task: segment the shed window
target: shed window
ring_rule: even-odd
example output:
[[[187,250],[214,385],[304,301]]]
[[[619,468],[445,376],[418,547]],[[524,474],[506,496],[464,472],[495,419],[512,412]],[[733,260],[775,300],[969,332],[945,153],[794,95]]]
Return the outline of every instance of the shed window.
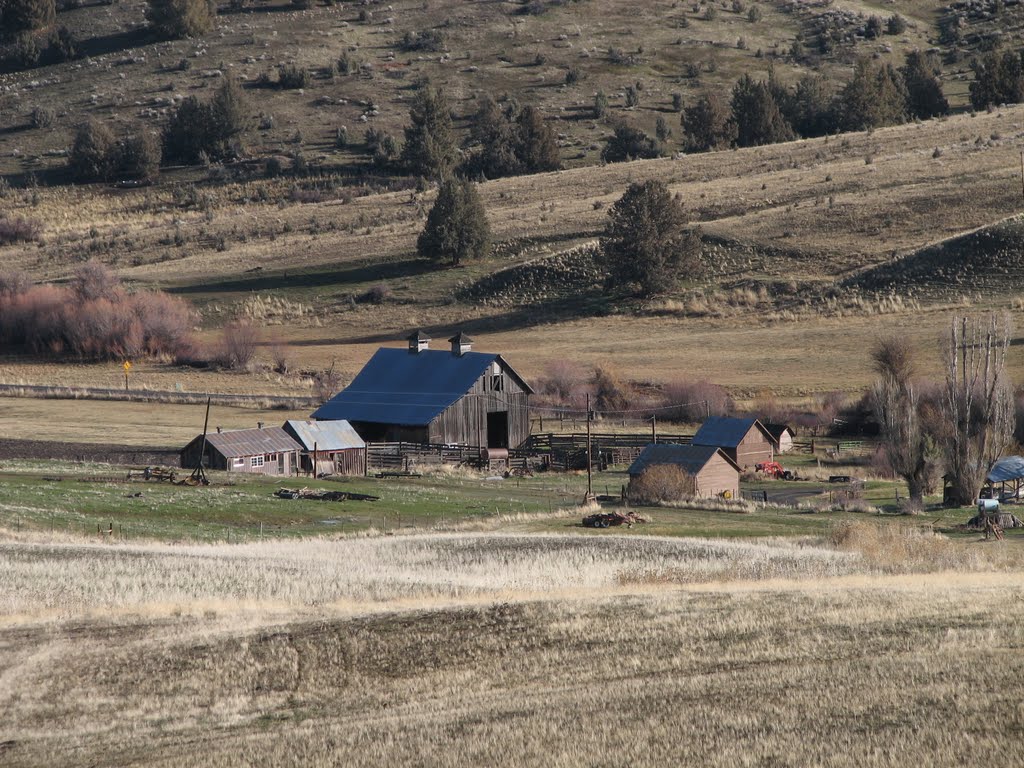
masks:
[[[245,462],[244,458],[239,457],[233,459],[233,466],[238,467],[243,467]]]
[[[261,456],[254,456],[250,458],[250,468],[256,468],[264,466],[264,456],[260,455]]]

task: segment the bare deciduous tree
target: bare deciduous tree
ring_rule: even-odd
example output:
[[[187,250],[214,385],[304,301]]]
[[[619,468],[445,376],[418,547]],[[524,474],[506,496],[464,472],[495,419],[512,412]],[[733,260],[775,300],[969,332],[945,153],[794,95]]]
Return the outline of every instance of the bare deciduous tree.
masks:
[[[1009,314],[993,314],[985,321],[954,316],[944,354],[946,367],[944,408],[945,424],[943,443],[948,475],[952,488],[951,502],[961,505],[972,504],[979,494],[989,467],[1000,455],[1012,438],[1014,426],[1013,394],[1004,368],[1012,330]]]
[[[906,481],[911,503],[919,507],[931,484],[932,466],[929,460],[929,436],[923,427],[920,412],[920,395],[913,382],[915,370],[912,347],[901,337],[893,336],[878,341],[871,354],[874,367],[879,377],[873,386],[872,403],[880,428],[880,434],[892,471]]]

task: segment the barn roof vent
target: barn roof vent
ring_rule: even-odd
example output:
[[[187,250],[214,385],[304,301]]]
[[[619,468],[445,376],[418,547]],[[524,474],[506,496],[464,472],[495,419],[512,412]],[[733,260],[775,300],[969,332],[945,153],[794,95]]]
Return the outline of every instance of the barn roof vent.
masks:
[[[429,348],[430,337],[420,330],[417,330],[407,337],[409,352],[415,354]]]
[[[473,340],[467,335],[461,331],[450,339],[452,355],[461,356],[471,351],[472,344]]]

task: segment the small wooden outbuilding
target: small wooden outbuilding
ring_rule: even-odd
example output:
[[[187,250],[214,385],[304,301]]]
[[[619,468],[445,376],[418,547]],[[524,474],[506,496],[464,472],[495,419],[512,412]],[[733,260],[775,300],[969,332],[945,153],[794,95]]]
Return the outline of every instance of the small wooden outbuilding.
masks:
[[[366,460],[366,444],[346,420],[331,421],[287,420],[282,428],[304,448],[300,456],[300,470],[317,475],[325,474],[358,475],[365,474]]]
[[[296,472],[301,445],[281,427],[261,427],[254,429],[219,431],[206,435],[206,443],[202,461],[206,469],[272,475],[289,475]],[[181,466],[187,469],[196,468],[203,443],[203,435],[198,435],[181,452]]]
[[[775,423],[765,423],[765,428],[771,435],[774,448],[776,453],[786,453],[792,450],[794,446],[795,433],[788,425]]]
[[[737,465],[743,469],[751,469],[758,463],[772,461],[774,457],[774,446],[771,435],[757,418],[711,417],[704,422],[692,440],[693,445],[719,447]]]
[[[684,471],[693,482],[688,494],[695,497],[719,497],[735,499],[739,497],[739,486],[740,468],[722,449],[713,446],[680,445],[670,444],[653,444],[647,446],[629,468],[630,482],[639,477],[652,466],[669,465],[678,467]]]

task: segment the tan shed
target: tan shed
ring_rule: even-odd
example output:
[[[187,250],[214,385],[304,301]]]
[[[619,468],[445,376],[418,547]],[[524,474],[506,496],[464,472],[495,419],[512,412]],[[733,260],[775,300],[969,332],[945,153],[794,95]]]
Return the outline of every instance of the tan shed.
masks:
[[[758,463],[772,461],[774,457],[774,444],[771,435],[757,418],[712,417],[706,420],[692,440],[693,445],[719,447],[737,465],[742,469],[751,469]]]
[[[647,445],[629,469],[631,482],[652,466],[667,465],[677,466],[693,478],[693,486],[690,491],[693,496],[702,497],[721,497],[734,499],[739,497],[739,483],[740,469],[722,449],[712,446],[678,445],[673,444],[655,445]]]
[[[794,439],[795,435],[793,431],[789,426],[784,424],[766,423],[764,426],[771,435],[776,454],[777,453],[786,453],[792,450],[794,446]]]

